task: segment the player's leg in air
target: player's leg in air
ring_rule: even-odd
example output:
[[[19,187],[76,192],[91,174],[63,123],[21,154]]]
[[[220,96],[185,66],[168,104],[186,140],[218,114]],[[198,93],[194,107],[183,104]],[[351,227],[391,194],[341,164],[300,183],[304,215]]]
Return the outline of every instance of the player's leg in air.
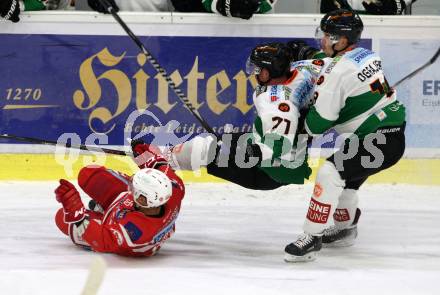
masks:
[[[214,136],[198,136],[184,143],[177,145],[167,152],[165,152],[167,157],[175,169],[196,171],[204,166],[207,170],[208,174],[221,178],[239,185],[246,188],[258,190],[270,190],[275,189],[286,184],[275,181],[258,167],[258,164],[261,160],[261,153],[258,147],[251,144],[246,140],[250,134],[237,133],[233,133],[223,138],[223,141],[219,144]]]
[[[79,171],[78,178],[78,184],[81,188],[93,201],[89,204],[91,210],[99,211],[99,207],[106,211],[108,207],[119,194],[127,190],[129,176],[102,166],[94,165],[91,165],[84,167]]]
[[[127,191],[128,176],[118,172],[106,168],[102,166],[90,165],[81,169],[78,176],[78,183],[82,190],[92,199],[89,203],[89,209],[83,209],[83,204],[74,186],[67,182],[64,188],[71,191],[71,197],[63,201],[67,207],[71,207],[73,211],[81,212],[80,215],[95,219],[102,219],[102,213],[113,201],[121,192]],[[77,229],[72,225],[81,220],[65,220],[71,217],[66,215],[62,207],[57,212],[55,218],[56,226],[66,235],[71,236],[73,242],[78,245],[87,246],[82,244],[81,241],[75,241],[76,236],[72,231]],[[77,216],[71,218],[76,219]]]

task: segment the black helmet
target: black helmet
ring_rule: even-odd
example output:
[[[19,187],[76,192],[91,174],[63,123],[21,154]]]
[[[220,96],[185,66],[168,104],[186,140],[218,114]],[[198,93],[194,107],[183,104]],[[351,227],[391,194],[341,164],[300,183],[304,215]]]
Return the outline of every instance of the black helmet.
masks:
[[[260,68],[265,68],[269,71],[271,78],[275,78],[280,77],[284,75],[289,72],[290,68],[290,59],[291,55],[289,47],[282,43],[276,42],[262,45],[259,45],[253,49],[249,58],[248,63],[252,64]],[[248,70],[248,75],[252,72]]]
[[[358,42],[361,36],[363,29],[363,23],[359,15],[352,11],[345,9],[339,9],[330,12],[325,15],[322,19],[320,25],[321,30],[326,33],[339,36],[345,36],[348,40],[351,45]]]

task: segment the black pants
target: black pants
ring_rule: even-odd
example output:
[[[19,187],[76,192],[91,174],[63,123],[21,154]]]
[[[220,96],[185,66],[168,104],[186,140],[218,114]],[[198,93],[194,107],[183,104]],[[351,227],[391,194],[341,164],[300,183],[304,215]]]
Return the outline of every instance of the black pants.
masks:
[[[403,155],[405,148],[405,137],[404,133],[405,127],[405,123],[400,126],[387,127],[379,128],[377,132],[381,133],[385,136],[386,142],[385,144],[378,144],[377,141],[373,141],[374,146],[383,153],[383,161],[378,168],[369,168],[364,166],[361,161],[362,157],[374,157],[365,147],[365,139],[359,140],[359,149],[355,156],[342,162],[343,171],[339,170],[340,177],[346,181],[346,187],[344,188],[357,190],[367,179],[370,176],[388,168],[396,164]],[[341,153],[347,154],[349,147],[350,141],[348,140],[344,143],[344,147],[329,158],[327,160],[333,163],[338,169],[337,160],[341,155]]]
[[[235,133],[231,134],[232,138],[230,144],[226,143],[221,147],[212,147],[217,149],[216,154],[216,158],[217,160],[222,150],[229,150],[228,158],[226,167],[219,166],[219,164],[216,160],[207,165],[207,170],[208,174],[215,176],[239,185],[246,188],[256,190],[272,190],[285,185],[274,180],[260,169],[257,165],[250,168],[244,168],[237,166],[235,159],[235,155],[240,152],[241,149],[249,149],[248,144],[238,145],[238,139],[245,133]],[[247,156],[250,153],[246,153]]]

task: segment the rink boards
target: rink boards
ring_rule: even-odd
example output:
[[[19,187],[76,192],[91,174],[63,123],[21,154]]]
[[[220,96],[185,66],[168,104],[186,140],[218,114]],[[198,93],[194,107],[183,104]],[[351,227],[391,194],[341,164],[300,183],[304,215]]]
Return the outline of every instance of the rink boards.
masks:
[[[63,165],[59,164],[60,160],[52,154],[0,154],[0,161],[2,168],[0,171],[0,180],[55,180],[61,178],[65,178],[76,179],[79,169],[85,165],[90,164],[97,164],[130,174],[137,170],[137,166],[132,161],[129,157],[119,156],[96,157],[81,155],[73,162]],[[403,158],[400,162],[391,168],[369,178],[367,183],[400,183],[430,185],[440,185],[440,159],[417,159]],[[180,173],[184,181],[188,183],[195,182],[225,182],[218,178],[208,175],[205,170],[196,172],[186,172]],[[310,162],[313,172],[309,181],[313,181],[315,177],[318,166],[323,163],[323,159],[311,159]]]
[[[124,145],[126,138],[140,135],[158,145],[179,143],[204,131],[132,42],[111,17],[88,12],[23,13],[22,21],[17,24],[3,23],[0,29],[2,44],[0,48],[1,63],[0,72],[0,132],[49,140],[64,138],[75,139],[77,144],[95,144]],[[250,50],[257,44],[277,40],[303,39],[314,46],[314,32],[321,15],[260,15],[248,21],[201,14],[140,13],[121,13],[124,19],[183,91],[195,108],[220,135],[226,123],[232,124],[234,133],[250,131],[254,114],[251,97],[256,81],[245,73],[245,62]],[[407,106],[407,145],[409,152],[396,166],[374,177],[370,181],[376,183],[398,182],[424,184],[440,184],[440,72],[434,64],[397,88],[398,98]],[[362,46],[376,50],[382,58],[384,70],[390,85],[426,62],[440,45],[440,17],[433,16],[387,17],[364,16],[365,30],[363,36]],[[62,177],[75,178],[80,167],[93,161],[82,155],[75,161],[64,166],[53,154],[33,150],[10,148],[2,144],[16,142],[0,140],[0,159],[3,168],[0,172],[0,179],[21,179],[25,180],[56,179]],[[118,157],[95,160],[116,170],[133,171],[137,167]],[[186,181],[219,181],[204,174],[184,173]],[[146,117],[131,119],[135,110],[147,110]]]

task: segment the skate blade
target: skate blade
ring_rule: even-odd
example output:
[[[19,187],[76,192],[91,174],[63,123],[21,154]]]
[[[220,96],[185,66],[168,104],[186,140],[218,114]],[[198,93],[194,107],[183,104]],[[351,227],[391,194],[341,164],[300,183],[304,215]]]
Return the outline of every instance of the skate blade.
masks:
[[[297,256],[286,253],[285,252],[284,260],[285,262],[292,263],[297,263],[314,261],[315,260],[317,256],[317,252],[314,251],[307,254],[303,256]]]
[[[331,243],[322,243],[322,247],[325,248],[340,248],[353,246],[355,243],[355,239],[349,239],[347,240],[343,240],[335,241]]]

